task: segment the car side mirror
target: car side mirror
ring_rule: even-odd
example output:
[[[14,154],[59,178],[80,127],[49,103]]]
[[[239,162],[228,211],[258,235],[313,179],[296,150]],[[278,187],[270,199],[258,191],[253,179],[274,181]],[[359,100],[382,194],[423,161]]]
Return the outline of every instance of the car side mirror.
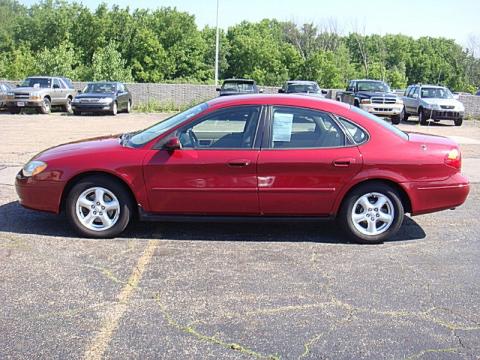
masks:
[[[172,152],[176,150],[180,150],[182,147],[180,140],[178,137],[174,137],[170,139],[163,145],[163,149],[167,150],[168,152]]]
[[[285,90],[282,88],[278,90],[278,93],[285,93]]]
[[[80,94],[82,93],[82,90],[77,90],[77,93]]]
[[[219,88],[218,86],[216,89],[217,92],[220,92],[221,90],[220,86]]]
[[[324,95],[328,94],[328,90],[323,89],[322,88],[321,93]]]
[[[352,92],[354,92],[354,88],[353,87],[349,87],[348,86],[347,91]]]
[[[58,89],[61,87],[57,84],[53,84],[53,89]]]
[[[264,93],[264,89],[259,89],[259,93],[262,93],[260,94]]]
[[[413,94],[412,97],[416,99],[420,97],[419,96],[418,94]]]

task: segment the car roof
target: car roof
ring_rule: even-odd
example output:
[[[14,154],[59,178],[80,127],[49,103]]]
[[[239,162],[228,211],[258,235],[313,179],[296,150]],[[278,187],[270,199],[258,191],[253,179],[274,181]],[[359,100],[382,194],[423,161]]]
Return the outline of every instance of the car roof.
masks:
[[[286,82],[288,83],[286,84],[317,84],[317,82],[316,81],[302,80],[291,80]]]
[[[300,95],[280,94],[253,94],[251,95],[241,95],[229,97],[221,97],[215,98],[207,102],[208,105],[213,108],[219,108],[240,105],[269,105],[286,106],[309,107],[330,112],[334,112],[345,113],[346,110],[350,109],[350,105],[340,102],[334,100]]]
[[[244,82],[255,83],[255,80],[251,79],[240,79],[233,78],[229,79],[225,79],[223,82],[223,83],[228,82]]]

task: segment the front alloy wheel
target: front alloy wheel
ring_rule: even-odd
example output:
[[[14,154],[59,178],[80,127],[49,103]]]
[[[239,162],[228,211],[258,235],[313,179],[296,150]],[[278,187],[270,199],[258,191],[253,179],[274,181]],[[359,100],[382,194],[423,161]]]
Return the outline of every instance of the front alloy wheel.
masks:
[[[404,216],[404,208],[397,190],[383,183],[372,182],[359,186],[348,194],[343,203],[339,215],[338,219],[342,228],[351,239],[358,243],[371,244],[380,243],[396,234],[401,226]]]
[[[74,185],[67,196],[66,203],[66,212],[69,220],[77,232],[84,236],[94,238],[109,238],[119,235],[128,225],[131,219],[133,212],[133,202],[126,187],[118,181],[105,176],[90,176],[83,179]]]

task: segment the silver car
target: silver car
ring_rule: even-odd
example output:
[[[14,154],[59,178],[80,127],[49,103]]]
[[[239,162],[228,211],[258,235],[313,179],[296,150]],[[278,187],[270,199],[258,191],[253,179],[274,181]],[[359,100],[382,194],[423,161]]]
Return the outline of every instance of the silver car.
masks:
[[[437,122],[441,120],[453,120],[456,126],[462,125],[465,111],[464,105],[460,101],[456,100],[448,88],[434,85],[410,85],[406,90],[403,98],[404,108],[404,120],[407,120],[409,116],[417,116],[421,125],[426,125],[428,120],[432,119]]]
[[[6,105],[8,109],[12,114],[16,114],[25,108],[32,108],[43,114],[49,114],[52,106],[61,106],[65,111],[72,112],[71,102],[76,93],[72,83],[69,79],[61,77],[33,76],[26,79],[17,87],[8,92],[7,96]]]

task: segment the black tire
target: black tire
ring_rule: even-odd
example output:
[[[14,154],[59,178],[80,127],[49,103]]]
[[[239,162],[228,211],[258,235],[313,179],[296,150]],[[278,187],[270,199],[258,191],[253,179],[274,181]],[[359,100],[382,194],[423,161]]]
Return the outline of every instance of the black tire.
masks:
[[[126,113],[130,113],[131,112],[132,102],[131,100],[128,100],[126,109],[125,110]]]
[[[360,104],[358,100],[354,100],[354,106],[358,108],[360,107]]]
[[[397,190],[381,182],[372,182],[361,185],[349,192],[343,202],[337,219],[341,228],[351,240],[358,243],[365,244],[376,244],[381,243],[396,234],[401,226],[404,218],[404,208]],[[389,199],[393,207],[393,220],[390,226],[384,231],[379,234],[373,235],[368,235],[361,232],[354,225],[352,218],[353,207],[359,198],[370,193],[380,193]],[[372,211],[377,211],[373,207]]]
[[[124,231],[132,219],[134,212],[134,202],[127,188],[121,182],[105,176],[97,175],[84,178],[74,185],[69,192],[66,199],[66,214],[75,231],[82,236],[90,238],[111,238],[116,236]],[[80,195],[85,191],[94,187],[100,187],[106,189],[114,194],[117,198],[120,205],[120,209],[118,219],[113,226],[105,230],[92,230],[83,225],[77,215],[76,203]]]
[[[67,102],[63,108],[64,111],[70,114],[74,113],[73,112],[72,105],[72,98],[68,97],[67,100]]]
[[[463,118],[457,118],[459,119],[455,119],[454,122],[455,126],[461,126],[463,122]]]
[[[11,113],[9,114],[19,114],[21,112],[21,108],[15,107],[11,107],[9,109],[8,107],[8,111]]]
[[[43,104],[39,109],[38,107],[39,113],[44,114],[49,114],[51,111],[51,102],[49,98],[47,97],[46,96],[43,100]]]
[[[401,115],[394,115],[396,116],[392,116],[391,119],[392,124],[396,125],[400,124],[401,120]]]
[[[420,109],[418,115],[420,125],[424,126],[427,125],[427,121],[425,113],[423,109]]]
[[[112,114],[110,115],[116,116],[118,112],[118,104],[116,101],[112,104],[112,108],[110,113]]]
[[[77,110],[73,110],[73,114],[79,116],[77,115],[81,115],[81,111]]]
[[[403,109],[402,115],[403,113],[403,117],[402,119],[403,121],[407,121],[409,117],[409,114],[407,112],[405,106]]]

